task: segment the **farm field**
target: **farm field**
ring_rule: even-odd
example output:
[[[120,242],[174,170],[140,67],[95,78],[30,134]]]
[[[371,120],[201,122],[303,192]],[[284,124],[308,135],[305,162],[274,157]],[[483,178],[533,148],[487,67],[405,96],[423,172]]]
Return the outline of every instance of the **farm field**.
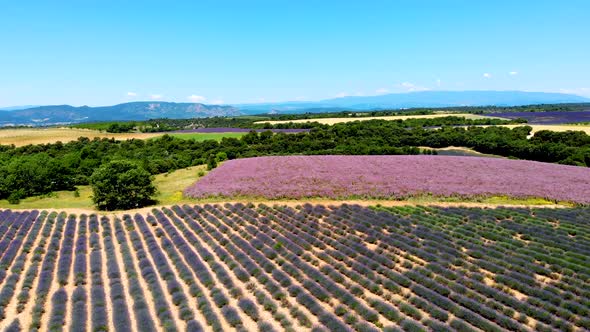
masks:
[[[503,158],[500,156],[494,155],[481,153],[469,148],[453,146],[442,148],[418,147],[421,150],[433,150],[437,151],[438,155],[459,156],[467,156],[486,157]]]
[[[211,133],[191,132],[168,132],[164,133],[159,133],[159,137],[165,134],[179,138],[184,139],[190,139],[199,141],[210,140],[216,140],[218,141],[225,137],[232,138],[239,138],[243,136],[248,133],[240,132],[215,132]]]
[[[86,129],[64,128],[20,128],[18,129],[0,129],[0,145],[8,145],[13,144],[16,146],[22,146],[32,144],[42,144],[53,143],[60,141],[63,143],[76,140],[80,137],[87,137],[91,139],[96,138],[114,138],[120,140],[135,138],[145,139],[162,135],[158,133],[109,133]]]
[[[185,190],[185,195],[189,197],[202,198],[219,196],[235,198],[246,197],[274,199],[316,197],[342,199],[353,197],[403,199],[413,196],[429,195],[447,197],[470,197],[504,195],[517,198],[535,197],[558,201],[566,201],[586,204],[590,203],[590,168],[527,161],[492,158],[447,156],[407,155],[403,156],[301,156],[263,157],[231,160],[210,172],[207,176]]]
[[[438,118],[452,116],[463,117],[469,119],[483,119],[492,118],[505,119],[499,117],[491,116],[487,116],[468,113],[436,113],[438,114],[421,115],[393,116],[360,117],[331,118],[304,119],[294,120],[287,120],[281,121],[277,120],[273,121],[261,121],[255,122],[256,124],[263,123],[275,124],[294,123],[298,123],[317,122],[323,124],[331,125],[339,123],[343,123],[357,121],[380,120],[395,120],[418,119]]]
[[[257,331],[347,331],[352,330],[421,331],[590,330],[590,292],[585,286],[590,275],[590,265],[586,259],[590,251],[590,208],[562,209],[500,209],[415,207],[370,208],[353,205],[324,206],[307,204],[293,207],[244,204],[207,205],[154,209],[144,214],[108,216],[31,211],[14,212],[6,210],[0,212],[0,263],[7,268],[0,271],[0,330],[133,331],[229,331],[234,330]]]
[[[169,133],[165,132],[155,133],[110,133],[87,129],[67,128],[20,128],[18,129],[0,129],[0,145],[8,145],[13,144],[16,146],[23,146],[31,144],[43,144],[54,143],[60,141],[64,143],[77,140],[80,137],[86,137],[90,139],[97,138],[113,138],[117,140],[138,139],[147,139],[159,137],[165,134],[185,139],[192,139],[200,141],[211,139],[216,140],[220,140],[224,137],[234,137],[239,138],[246,133],[225,132],[207,133]]]
[[[546,130],[558,132],[573,131],[582,131],[589,135],[590,135],[590,125],[567,125],[563,124],[547,125],[534,124],[532,125],[528,125],[532,127],[531,135],[539,131]],[[514,128],[523,125],[500,125],[508,128]]]
[[[558,111],[536,112],[517,112],[495,113],[491,113],[494,116],[513,119],[522,118],[526,119],[529,124],[543,124],[547,125],[562,124],[581,122],[590,122],[590,109],[586,110],[580,111],[572,111],[562,112]]]

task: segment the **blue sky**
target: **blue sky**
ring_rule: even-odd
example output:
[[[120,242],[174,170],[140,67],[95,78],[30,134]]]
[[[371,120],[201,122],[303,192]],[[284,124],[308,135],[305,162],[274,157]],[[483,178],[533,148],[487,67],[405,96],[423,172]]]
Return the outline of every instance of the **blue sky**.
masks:
[[[257,0],[243,1],[110,1],[106,0],[46,1],[0,1],[0,106],[39,104],[105,105],[136,100],[198,101],[208,103],[234,103],[297,100],[317,100],[346,95],[362,95],[425,90],[520,90],[565,92],[590,96],[590,27],[587,16],[590,11],[590,0],[539,1],[461,1],[443,0],[355,1]]]

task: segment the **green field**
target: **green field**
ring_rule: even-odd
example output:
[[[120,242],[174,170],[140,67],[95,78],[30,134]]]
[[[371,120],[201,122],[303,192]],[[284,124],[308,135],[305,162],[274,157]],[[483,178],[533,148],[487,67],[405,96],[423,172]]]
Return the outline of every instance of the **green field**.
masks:
[[[168,133],[168,135],[179,138],[184,139],[190,139],[199,141],[212,140],[220,141],[223,138],[239,138],[245,135],[247,133],[237,133],[230,132],[226,133]]]

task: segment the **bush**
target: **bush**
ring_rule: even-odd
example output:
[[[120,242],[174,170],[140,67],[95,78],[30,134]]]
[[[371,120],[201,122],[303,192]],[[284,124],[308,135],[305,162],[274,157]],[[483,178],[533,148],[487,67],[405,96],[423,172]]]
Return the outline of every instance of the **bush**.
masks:
[[[154,203],[152,196],[156,193],[156,189],[152,182],[151,175],[144,169],[139,166],[127,161],[112,161],[102,166],[94,172],[90,178],[90,183],[93,189],[93,200],[99,210],[131,209],[146,206]]]

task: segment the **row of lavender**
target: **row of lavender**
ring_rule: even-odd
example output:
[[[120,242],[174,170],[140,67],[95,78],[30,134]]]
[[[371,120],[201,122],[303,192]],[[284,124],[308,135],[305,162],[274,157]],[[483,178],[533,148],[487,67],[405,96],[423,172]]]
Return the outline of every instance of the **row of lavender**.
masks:
[[[590,328],[590,290],[586,287],[590,276],[590,225],[590,209],[487,209],[411,207],[373,208],[345,205],[334,207],[307,205],[295,207],[258,205],[226,204],[155,209],[149,214],[113,218],[40,212],[0,212],[0,264],[4,273],[0,274],[0,328],[11,331],[32,330],[201,331],[251,330],[412,331],[428,330],[497,331],[509,330],[570,331]]]
[[[187,197],[202,198],[219,196],[226,197],[263,197],[269,199],[297,199],[309,197],[336,198],[364,197],[373,198],[395,198],[402,199],[409,196],[421,195],[474,197],[500,195],[523,198],[538,197],[559,201],[569,201],[590,205],[590,168],[552,164],[531,161],[490,158],[449,156],[344,156],[297,156],[263,157],[231,160],[212,171],[184,192]]]

